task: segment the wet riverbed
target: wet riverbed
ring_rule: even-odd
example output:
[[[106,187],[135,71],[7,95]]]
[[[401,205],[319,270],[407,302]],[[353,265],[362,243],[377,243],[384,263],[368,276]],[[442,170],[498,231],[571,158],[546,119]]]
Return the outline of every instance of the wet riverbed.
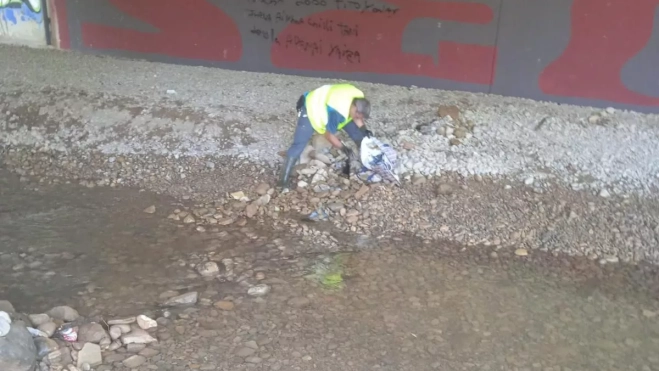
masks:
[[[343,287],[331,291],[306,276],[322,261],[332,262],[338,255],[324,255],[293,235],[259,226],[224,227],[202,233],[166,220],[167,214],[180,205],[175,199],[130,189],[93,188],[64,185],[36,191],[28,190],[12,175],[0,172],[0,292],[22,312],[40,312],[56,305],[69,304],[85,315],[132,315],[157,309],[160,294],[168,290],[198,290],[203,300],[198,308],[161,329],[160,354],[149,362],[164,370],[206,369],[425,370],[659,370],[659,306],[656,295],[656,276],[652,269],[614,265],[600,266],[597,262],[532,253],[520,258],[509,251],[427,244],[410,237],[364,243],[358,235],[338,240],[345,242],[341,259]],[[189,263],[206,254],[239,258],[252,267],[249,272],[262,272],[274,289],[266,298],[254,299],[245,295],[246,288],[198,277]],[[237,353],[243,342],[255,339],[259,345],[249,361]],[[236,309],[222,313],[209,304],[221,299],[236,302]],[[149,205],[157,206],[154,215],[142,212]]]

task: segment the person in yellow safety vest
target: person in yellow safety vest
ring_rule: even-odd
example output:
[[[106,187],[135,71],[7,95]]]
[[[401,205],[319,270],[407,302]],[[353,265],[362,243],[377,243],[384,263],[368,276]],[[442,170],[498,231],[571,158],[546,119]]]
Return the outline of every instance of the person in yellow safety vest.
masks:
[[[297,124],[292,145],[288,149],[284,166],[281,172],[278,186],[283,192],[288,191],[290,184],[290,176],[293,168],[315,132],[322,135],[335,147],[343,151],[346,155],[351,156],[352,152],[350,148],[343,145],[336,135],[339,130],[344,130],[359,147],[365,135],[373,135],[366,128],[364,120],[369,118],[370,112],[370,103],[365,97],[364,93],[351,84],[341,84],[325,85],[301,95],[297,103]]]

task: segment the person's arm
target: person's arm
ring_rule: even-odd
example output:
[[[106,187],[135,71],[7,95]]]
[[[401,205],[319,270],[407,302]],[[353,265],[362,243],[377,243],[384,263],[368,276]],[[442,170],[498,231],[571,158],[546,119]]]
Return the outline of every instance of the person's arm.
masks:
[[[324,135],[325,138],[336,148],[342,151],[347,157],[352,158],[353,154],[354,154],[351,148],[347,146],[346,146],[332,133],[328,131],[326,131]]]
[[[324,136],[332,145],[333,146],[338,149],[342,149],[343,145],[339,139],[332,133],[330,131],[326,131],[324,134]]]
[[[365,122],[361,119],[355,119],[353,118],[352,120],[355,124],[365,136],[369,137],[373,136],[373,134],[366,126]]]
[[[334,147],[340,150],[346,154],[346,156],[351,157],[353,154],[351,149],[343,144],[336,136],[336,132],[338,131],[338,124],[346,119],[335,110],[328,106],[328,122],[324,136]]]
[[[338,124],[345,120],[343,116],[331,107],[329,106],[327,107],[328,117],[328,122],[326,126],[326,131],[324,136],[334,147],[338,149],[342,149],[343,145],[340,140],[336,137],[336,133],[338,130]]]

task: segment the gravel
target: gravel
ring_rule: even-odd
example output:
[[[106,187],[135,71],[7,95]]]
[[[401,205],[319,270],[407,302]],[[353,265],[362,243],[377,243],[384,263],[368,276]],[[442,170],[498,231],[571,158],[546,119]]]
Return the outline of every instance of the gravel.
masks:
[[[59,51],[0,46],[0,101],[1,143],[42,147],[63,151],[79,148],[95,149],[107,154],[143,154],[207,156],[240,155],[258,163],[275,163],[279,160],[272,154],[286,148],[294,127],[294,102],[301,93],[329,81],[325,80],[270,74],[240,72],[126,60]],[[610,188],[611,192],[650,192],[659,180],[659,147],[659,116],[611,109],[603,110],[489,95],[359,83],[373,102],[374,112],[369,124],[378,136],[395,143],[406,140],[415,146],[401,158],[406,170],[429,174],[450,171],[466,175],[514,176],[522,180],[532,176],[538,181],[549,178],[575,188]],[[471,130],[467,132],[462,128],[440,129],[447,124],[437,120],[437,109],[442,106],[456,106]],[[12,122],[27,107],[39,108],[38,117],[32,110],[30,118],[46,119],[47,124],[16,127]],[[445,134],[422,135],[415,127],[433,125]],[[172,106],[188,113],[181,118],[170,116]]]
[[[403,189],[365,185],[355,178],[343,181],[327,163],[339,158],[319,141],[305,154],[306,165],[298,167],[298,191],[280,197],[272,187],[280,158],[276,154],[287,146],[294,128],[293,103],[301,92],[322,84],[325,80],[131,61],[67,52],[0,46],[0,159],[6,168],[20,175],[25,186],[35,190],[54,184],[77,183],[87,188],[133,186],[197,202],[197,206],[163,211],[183,227],[202,234],[229,225],[243,226],[251,220],[322,240],[317,249],[338,249],[338,242],[330,238],[325,225],[305,225],[298,220],[316,210],[356,246],[365,247],[369,237],[410,233],[427,240],[448,240],[465,246],[506,247],[588,257],[603,264],[646,261],[659,264],[659,202],[654,191],[659,173],[658,116],[608,109],[604,111],[488,95],[363,84],[375,107],[370,127],[399,151],[399,173],[406,181]],[[143,204],[141,212],[152,217],[161,211],[152,204]],[[191,305],[197,298],[185,297],[182,303],[170,298],[168,304]],[[18,272],[32,268],[19,263],[12,268]],[[259,296],[266,284],[250,289]],[[205,268],[210,278],[219,272]],[[21,70],[9,70],[9,66],[21,65]]]

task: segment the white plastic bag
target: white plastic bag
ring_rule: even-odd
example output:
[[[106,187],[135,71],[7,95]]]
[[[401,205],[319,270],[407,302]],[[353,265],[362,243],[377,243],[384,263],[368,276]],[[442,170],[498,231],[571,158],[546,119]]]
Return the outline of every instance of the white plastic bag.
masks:
[[[390,182],[400,185],[400,180],[395,171],[397,156],[392,147],[384,143],[373,137],[365,137],[362,141],[360,151],[360,156],[362,164],[366,169],[371,171],[384,180]]]

